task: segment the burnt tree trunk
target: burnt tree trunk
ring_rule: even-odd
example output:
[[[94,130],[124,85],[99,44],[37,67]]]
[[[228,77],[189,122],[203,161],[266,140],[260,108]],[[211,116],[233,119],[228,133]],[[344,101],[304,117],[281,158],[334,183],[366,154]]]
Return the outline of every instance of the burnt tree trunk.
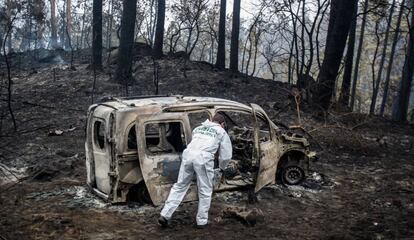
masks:
[[[66,15],[66,0],[64,0],[63,3],[63,9],[61,13],[60,12],[61,21],[61,25],[59,29],[59,34],[58,32],[60,44],[62,48],[65,48],[65,44],[66,32],[66,20],[67,22]]]
[[[384,114],[386,104],[388,96],[389,85],[392,67],[397,44],[398,42],[401,23],[402,16],[404,11],[404,8],[405,0],[402,0],[399,13],[398,16],[397,22],[392,44],[391,52],[389,58],[389,62],[385,81],[384,90],[383,96],[380,109],[380,115],[383,116]]]
[[[374,33],[376,41],[374,53],[373,58],[371,64],[372,82],[372,89],[375,89],[375,87],[376,73],[375,68],[377,64],[377,59],[380,46],[381,42],[380,34],[379,32],[379,28],[380,22],[378,21],[375,22]]]
[[[388,46],[388,41],[392,20],[395,4],[396,0],[393,0],[390,8],[390,12],[388,17],[388,21],[385,35],[385,39],[384,39],[382,52],[380,64],[379,66],[377,78],[375,82],[375,86],[373,90],[373,93],[371,101],[370,110],[370,114],[375,114],[376,101],[377,99],[378,94],[381,81],[383,67],[385,62],[387,46]]]
[[[7,103],[8,109],[10,114],[14,129],[14,131],[17,131],[17,125],[16,120],[11,103],[12,103],[12,92],[13,94],[12,88],[13,80],[12,82],[11,70],[11,66],[6,50],[6,43],[8,38],[11,39],[11,34],[14,22],[16,20],[16,16],[6,25],[7,29],[5,35],[2,47],[4,59],[6,64],[7,76]],[[10,52],[10,47],[9,50]]]
[[[232,29],[231,41],[230,58],[230,69],[235,72],[238,72],[238,65],[239,45],[239,40],[240,20],[240,8],[241,0],[234,0],[233,10]]]
[[[353,19],[349,33],[348,41],[346,58],[345,62],[345,66],[343,78],[340,95],[339,98],[339,104],[343,106],[343,107],[347,107],[349,103],[350,91],[352,73],[353,65],[354,52],[355,40],[356,32],[357,18],[357,14],[358,6],[357,3],[355,8],[354,15],[354,19]]]
[[[253,62],[253,68],[252,72],[250,76],[252,76],[253,77],[256,71],[257,63],[257,58],[259,47],[259,45],[258,47],[260,41],[261,31],[262,30],[258,29],[255,35],[255,39],[254,43],[255,48]]]
[[[56,0],[50,0],[51,10],[51,46],[52,48],[56,48],[57,46],[57,34],[56,17]]]
[[[107,27],[106,40],[106,44],[108,51],[112,46],[112,38],[113,20],[114,16],[113,15],[114,4],[114,0],[112,0],[109,2],[108,11],[109,13]]]
[[[329,20],[329,25],[333,24],[333,26],[329,26],[327,45],[325,51],[325,56],[318,78],[318,92],[316,96],[316,101],[323,109],[327,110],[330,105],[330,101],[334,91],[336,79],[341,61],[347,38],[350,27],[353,17],[353,11],[349,11],[349,9],[355,9],[355,5],[357,4],[357,0],[332,0],[332,8],[330,17],[335,19]]]
[[[353,78],[352,85],[351,99],[350,106],[351,110],[353,110],[355,101],[357,84],[358,83],[358,79],[359,65],[361,57],[365,30],[367,16],[368,4],[368,0],[365,0],[364,4],[363,17],[361,25],[361,30],[359,38],[359,42],[356,59],[355,62]]]
[[[305,10],[306,0],[302,0],[302,9],[301,13],[302,17],[301,26],[301,34],[300,38],[301,42],[301,56],[300,65],[299,76],[303,76],[305,64],[306,47],[305,42],[305,38],[306,22]],[[303,88],[304,87],[299,84],[301,82],[298,78],[298,84],[297,85],[299,89]],[[307,76],[304,77],[307,78]]]
[[[294,42],[293,40],[290,44],[289,52],[288,65],[288,83],[291,84],[293,83],[293,69],[292,62],[294,46]]]
[[[131,67],[132,69],[133,51],[134,37],[134,33],[136,13],[136,8],[137,0],[123,0],[123,11],[121,21],[121,32],[119,49],[118,58],[118,63],[116,77],[117,81],[124,83],[128,83],[132,78]]]
[[[84,13],[82,15],[81,29],[80,42],[80,48],[84,48],[84,44],[85,28],[86,12],[85,10]],[[83,6],[85,9],[86,5],[86,0],[83,2]]]
[[[65,31],[66,35],[65,42],[65,47],[66,49],[70,49],[71,47],[71,40],[68,38],[71,38],[72,28],[72,18],[71,14],[72,0],[67,0],[66,3],[66,22]]]
[[[330,5],[330,1],[328,1],[325,7],[322,11],[322,15],[320,19],[317,27],[316,28],[315,44],[316,48],[316,55],[317,63],[319,68],[321,67],[320,54],[320,43],[319,38],[321,27],[322,24],[325,17],[325,14],[328,9]]]
[[[298,35],[297,24],[298,18],[294,16],[297,16],[300,9],[300,6],[299,3],[296,11],[295,13],[292,8],[292,5],[289,4],[289,11],[291,16],[292,26],[292,40],[294,47],[294,49],[295,53],[293,54],[294,58],[294,60],[292,68],[292,76],[291,74],[292,80],[292,84],[293,82],[293,75],[296,70],[296,79],[297,83],[300,82],[299,61],[299,52]]]
[[[217,57],[215,66],[219,69],[224,69],[225,67],[225,33],[226,13],[226,0],[221,0],[220,3],[220,12],[219,23],[218,40]]]
[[[414,14],[411,14],[411,21],[409,33],[409,40],[407,48],[404,66],[398,94],[392,115],[393,120],[402,122],[406,121],[408,109],[412,83],[414,68]],[[414,9],[414,1],[412,7]]]
[[[102,0],[93,0],[93,20],[92,25],[93,29],[92,48],[92,64],[94,69],[101,69],[102,67]]]
[[[336,16],[338,9],[338,0],[332,0],[331,2],[331,6],[329,16],[329,20],[327,34],[325,46],[328,46],[328,43],[333,32],[333,28],[335,24]]]
[[[162,57],[163,55],[163,42],[164,32],[165,12],[165,0],[158,0],[157,19],[155,35],[155,39],[153,49],[153,56],[157,59]]]

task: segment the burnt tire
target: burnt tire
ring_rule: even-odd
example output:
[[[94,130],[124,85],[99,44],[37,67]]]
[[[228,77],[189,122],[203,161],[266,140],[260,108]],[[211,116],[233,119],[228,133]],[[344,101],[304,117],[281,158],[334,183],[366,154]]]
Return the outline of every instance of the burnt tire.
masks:
[[[145,185],[146,184],[142,184],[145,186],[142,186],[139,190],[138,198],[140,203],[143,204],[152,204],[152,201],[147,188]]]
[[[146,182],[142,181],[140,183],[134,186],[130,189],[128,194],[127,197],[127,201],[130,202],[135,202],[141,204],[139,205],[148,204],[152,204],[152,201],[145,183]]]
[[[305,178],[305,174],[304,170],[300,167],[296,165],[290,165],[292,166],[287,166],[283,168],[280,174],[280,177],[283,184],[288,185],[297,185],[301,183]]]

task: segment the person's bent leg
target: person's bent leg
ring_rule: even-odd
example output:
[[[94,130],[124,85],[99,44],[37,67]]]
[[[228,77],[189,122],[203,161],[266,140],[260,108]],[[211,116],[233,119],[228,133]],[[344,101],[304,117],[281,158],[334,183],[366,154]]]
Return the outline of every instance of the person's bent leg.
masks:
[[[175,211],[182,201],[191,184],[192,178],[194,173],[192,161],[183,161],[180,167],[179,174],[177,181],[172,187],[168,197],[163,208],[161,212],[161,216],[169,220],[172,216]]]
[[[194,164],[194,169],[196,173],[197,177],[198,193],[199,198],[198,209],[196,220],[198,226],[206,225],[208,222],[208,212],[210,207],[212,194],[213,190],[213,185],[214,169],[213,171],[214,162],[211,161],[202,165]]]

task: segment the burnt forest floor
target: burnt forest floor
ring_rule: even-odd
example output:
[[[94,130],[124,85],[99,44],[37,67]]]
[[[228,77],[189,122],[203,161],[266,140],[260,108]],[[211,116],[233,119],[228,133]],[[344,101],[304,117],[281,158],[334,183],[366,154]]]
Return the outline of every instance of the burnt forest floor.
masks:
[[[301,125],[307,132],[313,147],[319,153],[319,160],[311,164],[311,178],[305,186],[291,187],[276,185],[267,187],[258,194],[258,203],[248,204],[246,191],[215,193],[210,214],[210,226],[203,230],[194,229],[194,224],[197,202],[183,204],[175,214],[172,227],[163,230],[155,223],[161,207],[130,205],[109,205],[90,193],[85,182],[84,150],[86,111],[91,103],[104,96],[124,96],[127,90],[129,95],[151,95],[155,93],[155,85],[153,81],[153,62],[149,56],[138,56],[133,67],[135,82],[126,88],[112,80],[114,66],[104,68],[102,72],[97,72],[94,91],[94,75],[83,58],[75,58],[75,70],[69,68],[66,56],[58,60],[45,57],[48,63],[25,59],[25,55],[12,56],[13,95],[11,103],[17,123],[17,132],[13,130],[6,102],[6,88],[1,88],[0,175],[0,239],[248,239],[252,238],[265,239],[414,239],[414,126],[394,123],[382,118],[350,113],[340,113],[332,111],[323,118],[311,107],[301,103]],[[184,58],[171,56],[158,61],[159,94],[175,94],[219,97],[247,103],[253,102],[262,106],[273,120],[289,126],[298,124],[296,109],[291,87],[285,83],[243,76],[213,69],[209,64],[189,61]],[[224,217],[221,211],[229,206],[254,207],[264,212],[264,219],[253,226],[247,226],[237,219]],[[6,82],[3,74],[1,85]]]

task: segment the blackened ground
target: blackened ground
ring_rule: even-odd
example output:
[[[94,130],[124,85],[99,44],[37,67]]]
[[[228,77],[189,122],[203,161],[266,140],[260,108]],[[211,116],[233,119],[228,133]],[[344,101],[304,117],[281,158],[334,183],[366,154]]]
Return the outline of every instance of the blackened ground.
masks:
[[[289,188],[277,185],[267,187],[259,193],[257,203],[249,205],[247,191],[235,191],[215,194],[210,215],[210,227],[204,230],[194,229],[197,202],[183,204],[175,214],[172,228],[162,229],[155,223],[161,208],[148,205],[109,205],[92,195],[85,185],[84,149],[86,110],[92,102],[93,74],[82,61],[82,57],[76,58],[74,71],[68,68],[66,55],[61,58],[67,62],[57,61],[54,55],[46,52],[46,60],[25,65],[13,73],[13,97],[12,105],[17,121],[17,132],[13,132],[6,106],[4,87],[1,92],[0,173],[0,238],[11,239],[212,239],[220,238],[239,239],[414,239],[414,126],[396,124],[380,118],[348,113],[331,113],[323,120],[308,106],[301,104],[301,124],[306,130],[314,148],[320,155],[319,161],[311,164],[312,174],[303,186]],[[182,58],[167,57],[159,61],[159,94],[176,94],[220,97],[247,103],[253,102],[262,106],[274,121],[297,126],[296,106],[289,85],[215,70],[205,63],[190,62]],[[135,83],[127,88],[129,95],[146,95],[156,93],[153,81],[153,63],[150,57],[140,56],[134,66]],[[114,70],[110,67],[97,74],[94,100],[106,95],[125,96],[126,88],[110,79]],[[250,228],[237,219],[223,217],[222,210],[229,206],[237,206],[262,209],[264,220]],[[24,54],[12,59],[17,69],[17,60],[29,58]],[[43,62],[50,58],[55,60],[51,63]]]

